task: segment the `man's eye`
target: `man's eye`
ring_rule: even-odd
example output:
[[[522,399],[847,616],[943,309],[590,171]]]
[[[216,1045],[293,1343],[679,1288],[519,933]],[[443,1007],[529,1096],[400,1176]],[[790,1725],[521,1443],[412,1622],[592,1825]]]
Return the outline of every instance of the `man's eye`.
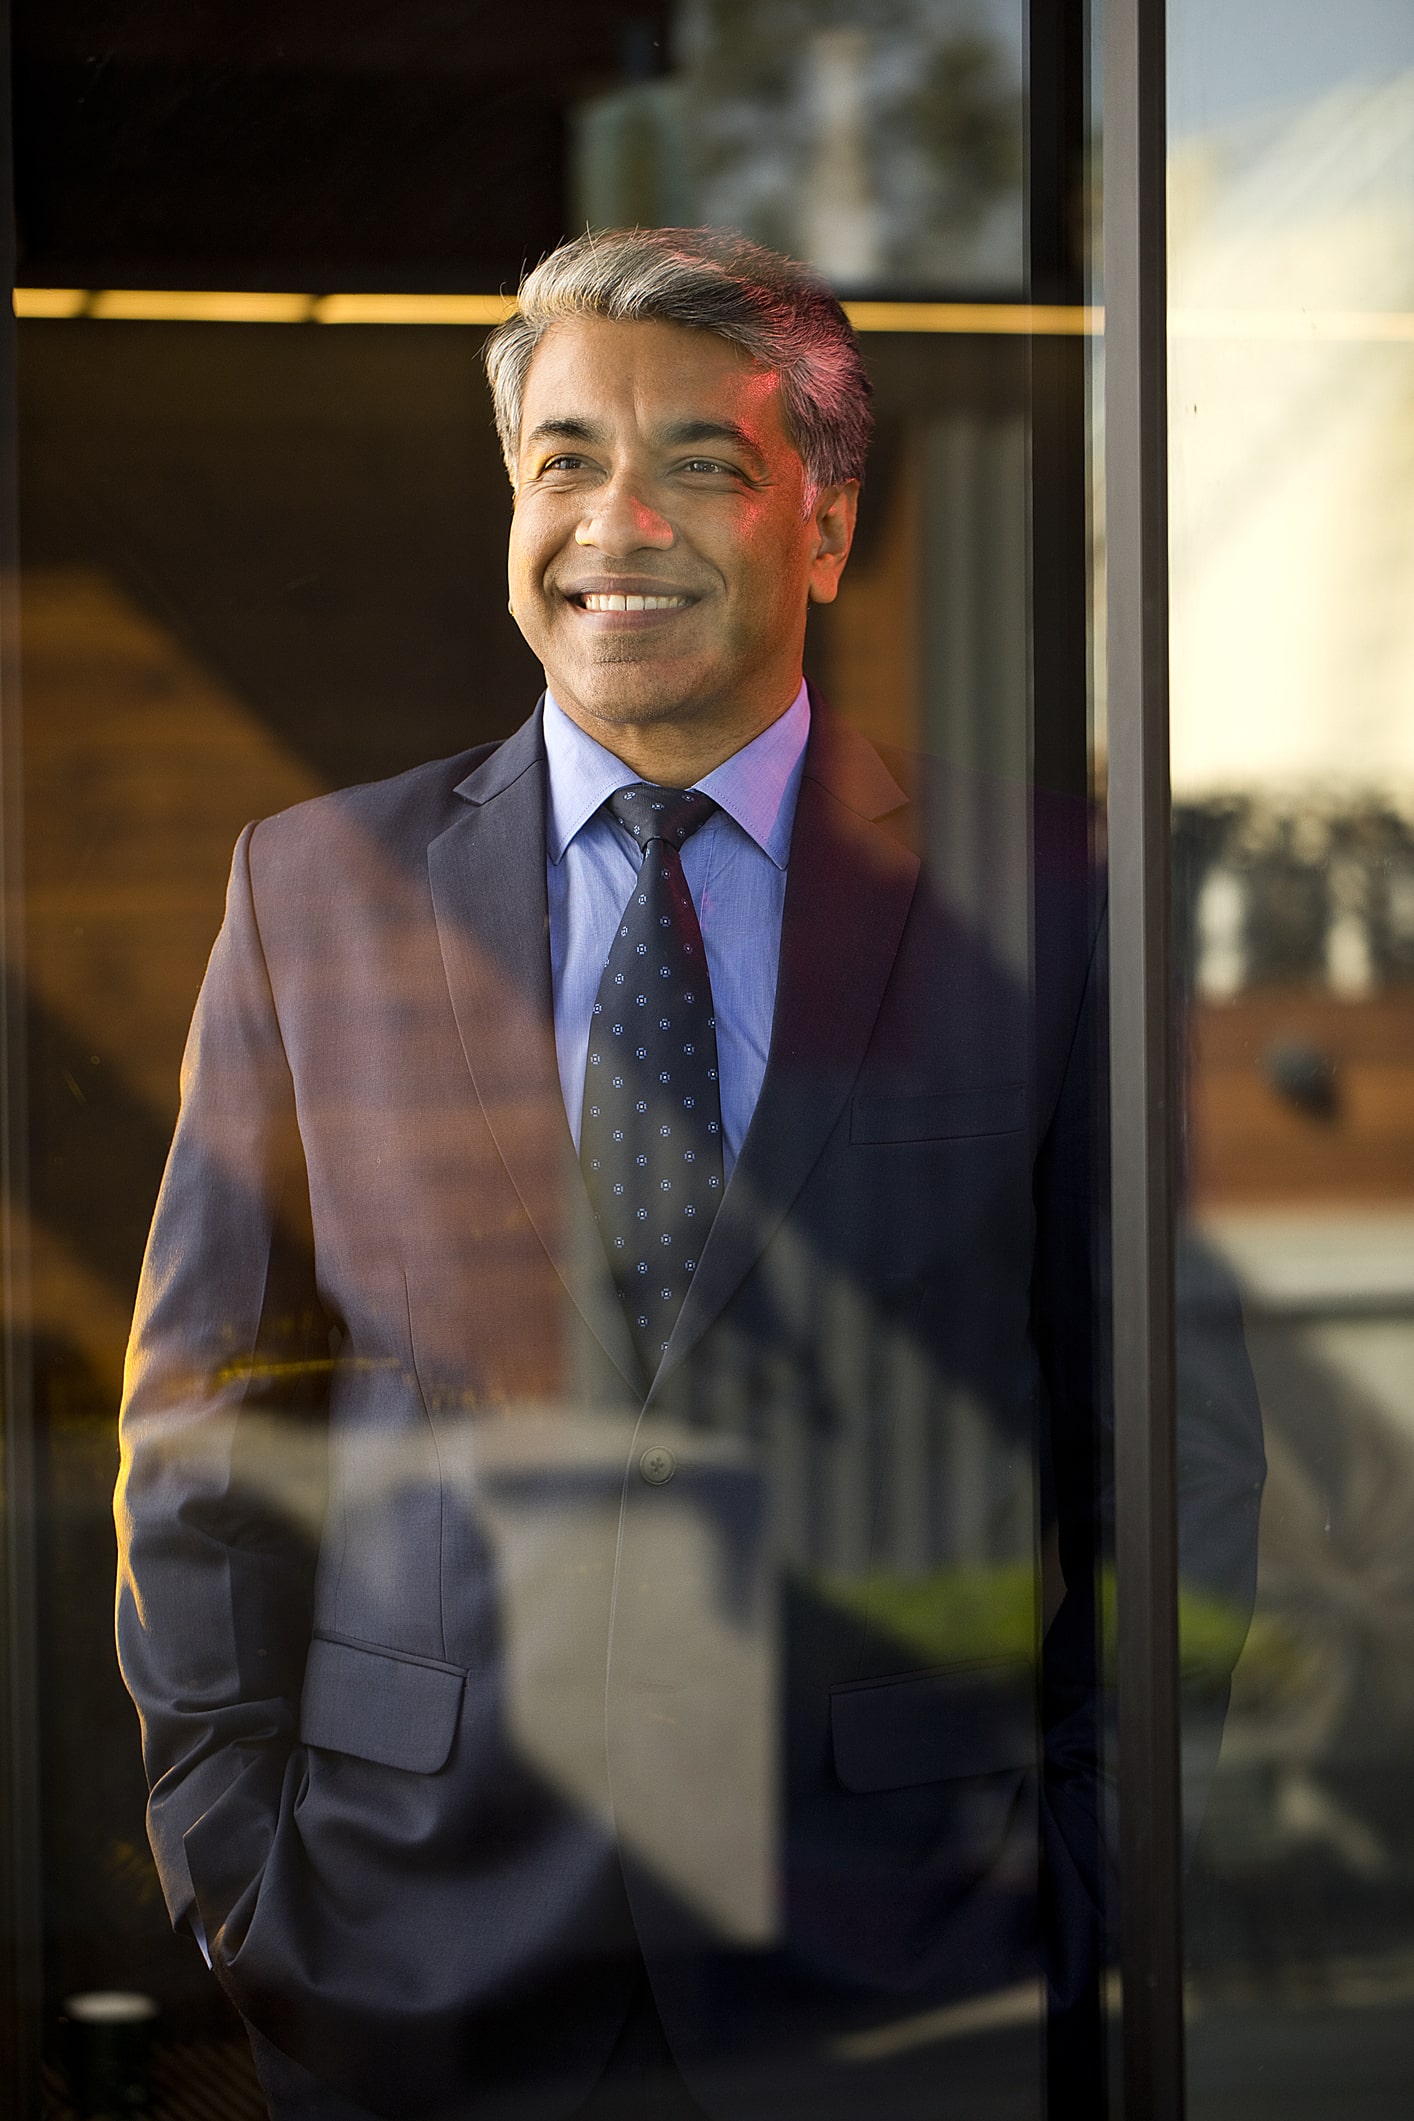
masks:
[[[686,471],[693,473],[726,474],[730,473],[731,467],[717,460],[701,458],[687,460],[682,468]]]
[[[563,454],[547,461],[542,467],[542,472],[561,470],[576,470],[583,467],[584,460],[576,456]]]

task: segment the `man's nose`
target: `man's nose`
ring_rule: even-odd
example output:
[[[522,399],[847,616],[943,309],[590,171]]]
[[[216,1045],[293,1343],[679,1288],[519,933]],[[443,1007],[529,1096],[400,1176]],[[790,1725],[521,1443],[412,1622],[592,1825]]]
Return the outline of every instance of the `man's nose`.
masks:
[[[651,505],[638,485],[627,477],[614,477],[596,492],[574,536],[577,544],[620,558],[642,549],[667,550],[673,545],[675,533],[669,520]]]

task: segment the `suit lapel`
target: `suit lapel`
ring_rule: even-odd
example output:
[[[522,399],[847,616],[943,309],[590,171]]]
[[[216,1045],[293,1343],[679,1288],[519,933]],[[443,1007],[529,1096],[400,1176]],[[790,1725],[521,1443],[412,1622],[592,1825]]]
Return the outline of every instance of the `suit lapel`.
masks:
[[[555,1049],[548,932],[545,823],[546,767],[538,713],[458,786],[466,811],[429,846],[429,873],[441,954],[461,1044],[488,1127],[535,1230],[586,1322],[635,1390],[642,1393],[641,1373],[592,1218],[565,1117]]]
[[[862,1062],[899,946],[919,872],[919,857],[875,821],[903,809],[907,800],[870,745],[815,704],[791,843],[772,1040],[766,1073],[751,1125],[657,1377],[659,1385],[711,1325],[779,1227],[839,1117]]]

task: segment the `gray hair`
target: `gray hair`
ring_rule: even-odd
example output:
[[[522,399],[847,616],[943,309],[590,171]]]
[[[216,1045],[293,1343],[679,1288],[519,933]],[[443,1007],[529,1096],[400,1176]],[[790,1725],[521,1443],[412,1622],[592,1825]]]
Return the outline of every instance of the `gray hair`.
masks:
[[[550,325],[566,316],[591,315],[614,321],[660,321],[711,332],[735,345],[779,377],[782,413],[813,492],[862,476],[871,427],[871,387],[853,329],[835,295],[812,270],[732,232],[714,229],[636,228],[585,233],[552,251],[522,280],[516,312],[490,334],[484,353],[502,451],[514,485],[524,388],[533,355]]]

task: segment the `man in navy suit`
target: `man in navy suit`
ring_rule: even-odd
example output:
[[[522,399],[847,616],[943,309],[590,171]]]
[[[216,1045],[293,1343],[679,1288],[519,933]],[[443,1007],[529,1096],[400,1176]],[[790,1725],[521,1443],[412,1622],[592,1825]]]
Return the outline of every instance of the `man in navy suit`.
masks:
[[[834,598],[849,551],[869,423],[868,385],[849,323],[810,273],[741,240],[692,230],[583,237],[537,267],[487,356],[514,492],[510,610],[545,666],[547,694],[508,741],[307,804],[244,832],[184,1065],[182,1109],[140,1289],[123,1422],[119,1649],[144,1724],[152,1841],[174,1922],[191,1927],[244,2016],[276,2116],[693,2117],[754,2121],[1041,2111],[1038,1995],[1078,1995],[1096,1961],[1093,1631],[1095,911],[1083,815],[925,764],[884,760],[812,698],[800,675],[808,604]],[[1029,963],[952,884],[951,824],[965,814],[980,873],[1034,910]]]

